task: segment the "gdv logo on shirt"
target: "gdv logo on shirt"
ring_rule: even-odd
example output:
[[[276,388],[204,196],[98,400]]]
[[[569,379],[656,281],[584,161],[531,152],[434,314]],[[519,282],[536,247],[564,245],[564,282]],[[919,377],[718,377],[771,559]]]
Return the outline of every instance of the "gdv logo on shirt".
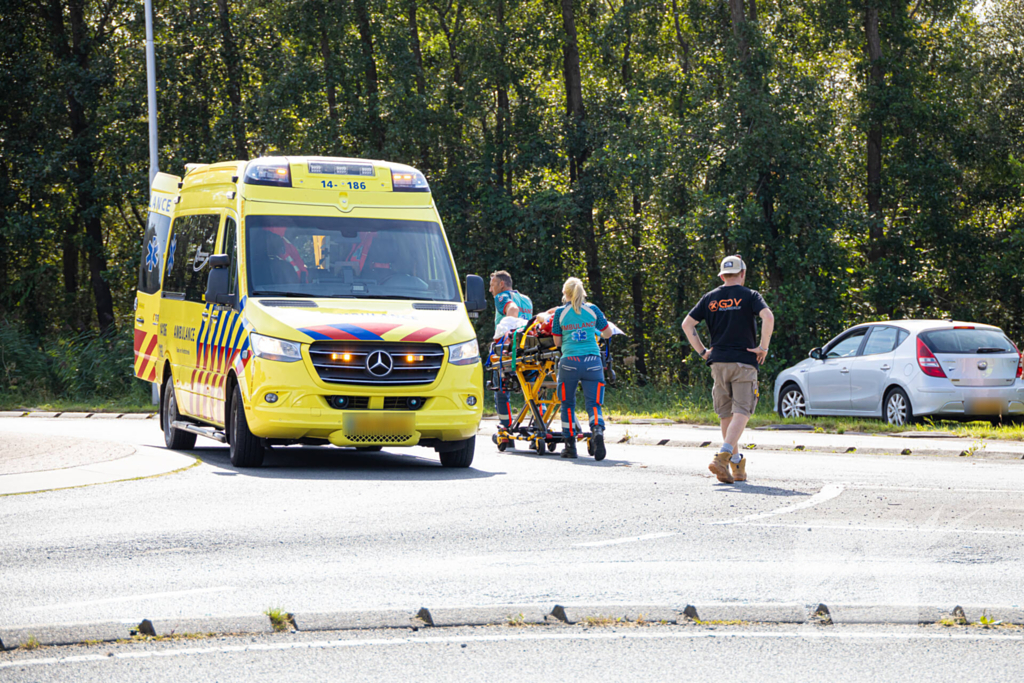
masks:
[[[741,306],[742,300],[738,298],[732,298],[709,302],[708,307],[711,312],[720,311],[739,310]]]

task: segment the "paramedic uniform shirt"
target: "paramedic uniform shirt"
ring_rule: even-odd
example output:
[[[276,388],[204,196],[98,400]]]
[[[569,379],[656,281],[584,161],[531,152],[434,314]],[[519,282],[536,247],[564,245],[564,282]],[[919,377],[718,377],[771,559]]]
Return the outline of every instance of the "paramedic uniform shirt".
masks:
[[[495,295],[496,316],[495,320],[496,326],[505,316],[505,310],[509,303],[513,303],[518,307],[519,311],[518,318],[524,319],[528,319],[532,318],[533,305],[531,300],[526,296],[514,290],[506,290]]]
[[[552,328],[553,335],[562,337],[561,349],[563,358],[570,357],[599,356],[600,350],[595,333],[606,330],[608,323],[603,313],[595,305],[587,303],[582,306],[579,315],[575,312],[571,305],[565,305],[557,309],[554,314]]]
[[[745,363],[756,368],[758,364],[756,355],[746,350],[756,347],[756,319],[760,311],[767,307],[760,293],[740,285],[720,287],[706,294],[690,312],[689,316],[698,321],[705,320],[709,328],[711,353],[707,363]]]

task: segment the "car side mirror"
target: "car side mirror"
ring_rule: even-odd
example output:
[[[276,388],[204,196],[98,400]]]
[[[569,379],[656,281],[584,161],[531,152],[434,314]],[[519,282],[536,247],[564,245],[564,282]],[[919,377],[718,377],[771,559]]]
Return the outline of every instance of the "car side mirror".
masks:
[[[471,274],[466,276],[466,295],[465,302],[467,311],[471,314],[478,314],[486,309],[486,299],[483,278],[477,275]],[[471,316],[476,318],[476,315]]]
[[[225,306],[233,306],[235,297],[229,293],[230,281],[230,267],[231,260],[229,254],[219,254],[209,257],[210,270],[208,277],[205,301],[209,303]]]
[[[809,352],[809,357],[816,360],[824,360],[824,353],[820,347],[815,347]]]

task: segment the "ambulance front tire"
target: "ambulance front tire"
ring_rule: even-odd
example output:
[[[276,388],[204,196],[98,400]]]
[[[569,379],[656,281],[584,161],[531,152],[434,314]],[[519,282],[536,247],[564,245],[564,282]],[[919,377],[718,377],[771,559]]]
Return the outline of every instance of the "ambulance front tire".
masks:
[[[471,465],[474,457],[476,438],[470,438],[463,441],[445,445],[449,447],[444,450],[439,450],[439,456],[442,466],[448,468],[466,468]],[[453,449],[448,449],[452,446],[457,446]]]
[[[357,452],[380,452],[383,447],[378,445],[374,446],[364,446],[356,447]]]
[[[177,429],[172,426],[174,422],[181,419],[178,410],[172,377],[168,377],[164,386],[163,415],[165,444],[168,449],[175,450],[188,450],[194,448],[196,441],[196,434]]]
[[[264,457],[264,448],[262,440],[251,433],[246,418],[240,389],[235,386],[231,403],[229,446],[231,464],[236,468],[258,467],[262,465]]]

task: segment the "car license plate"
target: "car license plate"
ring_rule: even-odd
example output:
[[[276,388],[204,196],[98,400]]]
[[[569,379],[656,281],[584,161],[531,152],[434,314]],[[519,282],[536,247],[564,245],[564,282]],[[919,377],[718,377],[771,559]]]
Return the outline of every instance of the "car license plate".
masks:
[[[346,413],[343,418],[343,430],[348,437],[359,437],[385,435],[413,435],[415,420],[414,416],[410,414],[364,413]]]

